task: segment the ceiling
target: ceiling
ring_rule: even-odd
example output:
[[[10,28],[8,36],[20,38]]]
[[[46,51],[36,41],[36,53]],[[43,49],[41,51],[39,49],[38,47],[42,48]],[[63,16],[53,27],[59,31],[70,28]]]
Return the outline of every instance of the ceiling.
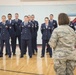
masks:
[[[26,2],[26,1],[30,2],[35,1],[76,1],[76,0],[21,0],[21,2]]]

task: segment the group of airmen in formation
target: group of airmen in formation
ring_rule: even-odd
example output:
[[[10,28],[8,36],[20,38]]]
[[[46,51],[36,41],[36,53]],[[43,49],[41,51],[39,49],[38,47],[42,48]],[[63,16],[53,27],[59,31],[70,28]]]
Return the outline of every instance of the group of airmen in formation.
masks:
[[[20,54],[20,58],[23,58],[27,51],[27,46],[28,48],[28,54],[31,59],[33,54],[34,56],[36,52],[37,53],[38,52],[37,43],[37,35],[39,27],[39,25],[38,21],[35,20],[35,16],[33,15],[26,15],[25,14],[24,19],[23,23],[21,19],[19,19],[19,14],[17,13],[15,13],[15,19],[12,20],[12,14],[9,13],[8,16],[8,20],[6,20],[6,16],[4,15],[1,17],[2,21],[1,23],[0,21],[0,57],[3,57],[3,48],[5,43],[6,49],[6,54],[4,55],[9,55],[9,57],[10,59],[13,52],[13,55],[16,55],[16,47],[17,37],[18,39],[19,47],[21,55]],[[54,29],[58,27],[57,22],[57,21],[53,19],[54,15],[52,14],[50,14],[50,19],[47,17],[44,18],[45,22],[42,24],[40,30],[41,28],[42,38],[42,52],[41,57],[44,57],[45,55],[45,49],[47,45],[47,53],[48,51],[51,58],[52,56],[52,49],[48,43],[52,33]],[[72,24],[72,21],[70,25],[76,32],[76,24]],[[9,41],[11,38],[11,43]],[[11,46],[9,45],[11,44]]]

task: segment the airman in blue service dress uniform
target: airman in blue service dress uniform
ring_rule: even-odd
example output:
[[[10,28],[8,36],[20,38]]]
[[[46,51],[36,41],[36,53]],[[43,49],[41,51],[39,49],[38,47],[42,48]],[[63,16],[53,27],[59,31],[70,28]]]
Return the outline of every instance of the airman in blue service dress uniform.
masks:
[[[58,24],[57,26],[57,21],[52,18],[54,17],[53,14],[50,14],[50,18],[49,22],[52,27],[52,29],[53,31],[56,27],[57,29]]]
[[[31,25],[28,20],[28,16],[24,16],[24,22],[22,22],[21,27],[22,27],[21,31],[22,29],[21,36],[21,59],[24,55],[25,45],[27,45],[28,49],[29,57],[32,58],[32,51],[31,44],[32,46],[31,40],[32,36],[31,35]]]
[[[31,21],[31,17],[32,16],[28,15],[28,20],[31,26],[31,37],[33,37],[32,34],[33,36],[34,29],[33,31],[34,25]],[[27,51],[27,44],[25,44],[25,48],[24,53],[25,55]],[[32,52],[33,54],[33,43],[31,46]],[[31,39],[31,44],[32,42],[32,38]]]
[[[16,46],[15,40],[15,36],[16,36],[15,32],[15,28],[14,21],[12,19],[12,14],[9,13],[8,16],[7,24],[9,25],[9,32],[11,40],[11,43],[13,55],[15,55],[15,44]]]
[[[0,53],[1,51],[1,25],[0,27]],[[3,54],[0,54],[0,58],[2,55]]]
[[[50,18],[49,23],[52,27],[52,32],[56,27],[57,29],[57,21],[53,19],[54,17],[54,15],[52,14],[50,14]],[[48,46],[47,48],[47,53],[48,51]]]
[[[19,47],[21,50],[21,30],[20,26],[22,22],[23,21],[19,19],[19,14],[17,13],[15,13],[14,26],[15,24],[15,31],[16,35],[15,39],[15,45],[16,43],[17,41],[17,37],[18,39]],[[15,46],[15,50],[16,49],[16,45]]]
[[[2,22],[0,24],[1,36],[1,49],[0,54],[1,58],[3,55],[3,51],[4,43],[5,43],[7,51],[9,55],[9,59],[11,57],[11,53],[9,41],[10,37],[9,33],[8,29],[9,31],[9,27],[6,21],[6,16],[4,14],[2,17]]]
[[[28,19],[30,24],[31,24],[31,34],[32,38],[31,39],[32,46],[32,50],[33,56],[35,54],[34,49],[34,22],[33,24],[31,15],[28,15]]]
[[[42,56],[40,57],[44,57],[45,55],[45,50],[46,44],[47,44],[50,57],[52,56],[52,51],[48,43],[52,33],[52,28],[50,24],[49,23],[49,18],[47,17],[45,17],[45,24],[44,22],[41,26],[42,39]]]
[[[35,53],[36,51],[36,54],[38,49],[37,48],[37,34],[39,27],[38,21],[35,20],[35,16],[33,15],[31,15],[32,21],[31,21],[34,25],[33,31],[35,31],[31,34],[33,34],[33,44],[32,42],[33,46],[33,52]]]

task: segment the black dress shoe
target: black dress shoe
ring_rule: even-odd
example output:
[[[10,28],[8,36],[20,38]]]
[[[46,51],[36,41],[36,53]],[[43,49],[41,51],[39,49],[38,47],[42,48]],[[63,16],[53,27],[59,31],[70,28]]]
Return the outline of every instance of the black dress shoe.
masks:
[[[36,52],[37,54],[38,50],[36,50]]]
[[[26,53],[23,54],[26,55]]]
[[[42,59],[44,56],[41,56]]]
[[[0,57],[3,57],[3,55],[0,55]]]
[[[52,55],[50,55],[50,58],[52,58]]]
[[[11,58],[11,56],[8,57]]]
[[[23,58],[23,56],[20,56],[20,58]]]
[[[32,56],[29,57],[32,58]]]
[[[16,54],[13,54],[13,56],[16,56]]]
[[[7,53],[4,55],[9,55]]]

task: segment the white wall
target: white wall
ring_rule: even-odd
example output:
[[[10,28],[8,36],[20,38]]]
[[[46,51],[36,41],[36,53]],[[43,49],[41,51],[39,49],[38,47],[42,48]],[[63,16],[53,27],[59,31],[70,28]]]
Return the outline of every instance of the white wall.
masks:
[[[19,0],[0,0],[0,5],[57,5],[62,4],[60,5],[65,4],[76,4],[76,0],[67,0],[55,1],[43,1],[45,2],[42,1],[38,2],[40,1],[36,2],[22,2]]]
[[[24,2],[25,3],[21,2],[19,1],[21,0],[2,0],[0,3],[0,18],[2,15],[6,15],[6,17],[8,13],[12,13],[14,19],[14,13],[18,12],[20,15],[20,19],[24,20],[23,19],[24,15],[35,14],[36,18],[36,21],[37,19],[39,23],[39,27],[41,27],[41,25],[44,21],[44,17],[48,16],[48,18],[51,13],[54,14],[54,19],[56,19],[57,21],[58,14],[62,12],[64,12],[68,14],[75,14],[76,12],[76,4],[73,3],[76,3],[76,2],[68,2],[70,3],[64,2],[55,2],[49,3],[48,1],[46,5],[45,2],[43,3],[38,4],[40,3],[37,4],[37,2],[35,3],[30,3],[28,4]],[[42,43],[41,36],[42,36],[39,28],[38,35],[38,44],[41,44]]]

